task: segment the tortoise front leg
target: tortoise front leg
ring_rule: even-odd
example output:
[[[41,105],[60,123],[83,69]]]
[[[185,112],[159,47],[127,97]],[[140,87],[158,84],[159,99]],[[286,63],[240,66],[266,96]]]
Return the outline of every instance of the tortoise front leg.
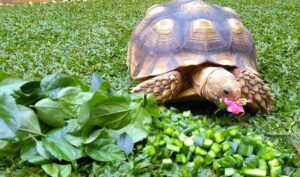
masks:
[[[131,91],[134,93],[138,92],[142,92],[149,96],[151,95],[156,96],[157,102],[159,103],[163,103],[170,100],[175,97],[179,92],[181,88],[182,84],[182,79],[181,74],[177,71],[172,71],[167,73],[151,78],[140,83],[137,86],[133,87]]]
[[[250,108],[252,108],[256,110],[260,110],[262,109],[268,113],[269,114],[272,110],[271,102],[273,98],[271,91],[267,85],[256,75],[244,69],[234,69],[233,72],[234,75],[237,79],[241,86],[242,97],[243,96],[249,99],[252,99],[252,103],[249,103]]]

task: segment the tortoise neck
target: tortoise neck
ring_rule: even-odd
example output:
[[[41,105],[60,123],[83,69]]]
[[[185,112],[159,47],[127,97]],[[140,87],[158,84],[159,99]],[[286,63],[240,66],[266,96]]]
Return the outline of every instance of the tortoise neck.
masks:
[[[206,91],[205,87],[209,76],[210,75],[216,71],[224,68],[220,67],[206,66],[208,67],[201,68],[201,67],[196,69],[193,74],[192,76],[193,82],[193,86],[198,95],[203,98],[208,99],[207,97],[208,95],[209,94],[205,93]]]

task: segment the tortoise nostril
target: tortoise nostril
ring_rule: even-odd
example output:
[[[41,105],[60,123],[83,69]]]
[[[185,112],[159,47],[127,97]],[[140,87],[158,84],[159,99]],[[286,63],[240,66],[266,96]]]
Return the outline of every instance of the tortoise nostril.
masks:
[[[229,91],[225,89],[223,91],[225,95],[229,94]]]

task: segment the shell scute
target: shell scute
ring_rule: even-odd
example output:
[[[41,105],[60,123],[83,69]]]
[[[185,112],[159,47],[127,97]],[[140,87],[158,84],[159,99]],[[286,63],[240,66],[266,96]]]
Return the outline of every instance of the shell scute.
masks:
[[[213,22],[207,19],[196,19],[191,22],[189,33],[186,41],[184,47],[186,48],[190,48],[205,52],[209,52],[213,51],[217,49],[226,47],[222,39]]]
[[[197,13],[201,12],[206,13],[211,13],[212,10],[211,10],[210,6],[205,3],[202,1],[192,1],[182,5],[181,8],[182,11],[188,13]]]

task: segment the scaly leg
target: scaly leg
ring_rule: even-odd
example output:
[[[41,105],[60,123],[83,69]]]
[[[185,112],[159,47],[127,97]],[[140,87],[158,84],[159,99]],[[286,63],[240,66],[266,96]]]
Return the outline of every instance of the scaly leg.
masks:
[[[259,110],[263,109],[265,111],[269,114],[272,110],[271,102],[273,98],[271,91],[267,85],[256,75],[253,73],[251,73],[244,69],[234,69],[233,72],[234,75],[237,79],[241,86],[242,90],[242,96],[253,100],[253,103],[250,103],[249,106],[254,109]]]
[[[151,95],[156,96],[157,102],[159,103],[163,103],[173,98],[178,94],[180,90],[182,85],[182,81],[181,74],[177,71],[173,71],[166,73],[152,78],[144,81],[138,84],[137,86],[133,87],[131,91],[134,93],[138,92],[142,92],[149,96]]]

